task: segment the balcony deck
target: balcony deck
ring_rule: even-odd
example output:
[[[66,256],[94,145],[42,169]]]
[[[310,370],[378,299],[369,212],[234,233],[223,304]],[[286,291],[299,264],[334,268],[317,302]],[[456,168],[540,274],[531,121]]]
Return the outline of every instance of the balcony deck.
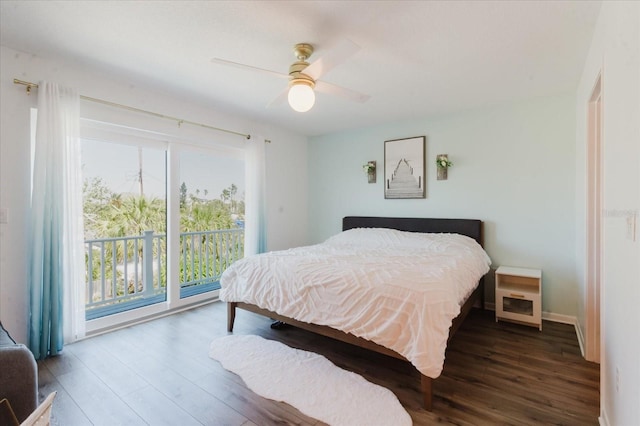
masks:
[[[412,417],[415,425],[444,424],[566,424],[597,425],[599,397],[599,366],[585,361],[581,356],[574,328],[570,325],[546,322],[543,331],[515,324],[495,322],[493,312],[473,310],[449,345],[443,374],[434,384],[434,410],[430,413],[422,409],[418,375],[415,369],[406,362],[374,353],[297,329],[271,330],[270,319],[239,310],[234,333],[259,335],[296,347],[322,354],[341,367],[354,371],[394,392]],[[55,390],[59,392],[54,403],[52,425],[254,425],[286,424],[318,425],[317,421],[306,416],[286,404],[264,399],[249,391],[239,378],[208,357],[208,345],[214,338],[226,334],[226,305],[216,301],[208,305],[91,338],[65,347],[62,355],[39,362],[40,399]]]
[[[165,301],[167,288],[167,268],[166,235],[147,231],[142,235],[111,238],[90,239],[85,241],[85,251],[87,276],[86,289],[87,294],[86,309],[86,320],[91,320]],[[178,257],[180,294],[180,299],[219,289],[219,280],[224,270],[235,261],[243,257],[244,245],[244,228],[229,229],[180,233],[179,241],[180,253]]]

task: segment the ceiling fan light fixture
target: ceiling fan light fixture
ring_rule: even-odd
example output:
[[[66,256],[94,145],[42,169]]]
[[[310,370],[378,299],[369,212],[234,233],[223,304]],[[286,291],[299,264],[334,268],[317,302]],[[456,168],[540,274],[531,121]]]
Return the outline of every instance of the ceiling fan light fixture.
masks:
[[[311,63],[307,62],[314,51],[314,47],[307,43],[299,43],[294,46],[293,52],[297,60],[290,65],[288,75],[283,73],[213,57],[212,62],[216,63],[270,75],[289,79],[289,85],[267,106],[283,104],[285,97],[293,110],[300,112],[307,112],[314,106],[316,81],[319,85],[318,88],[321,92],[339,96],[349,100],[361,103],[366,102],[370,97],[366,95],[325,82],[321,80],[324,74],[328,72],[354,54],[361,48],[349,40],[345,40],[326,53],[323,57]]]
[[[305,79],[295,79],[291,82],[288,94],[288,102],[292,109],[298,112],[307,112],[314,106],[315,100],[315,94],[313,88],[313,82]]]

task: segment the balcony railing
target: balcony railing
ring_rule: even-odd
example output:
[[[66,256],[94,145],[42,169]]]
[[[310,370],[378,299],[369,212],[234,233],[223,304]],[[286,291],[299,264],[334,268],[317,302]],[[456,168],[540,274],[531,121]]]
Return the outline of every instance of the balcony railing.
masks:
[[[86,320],[93,319],[160,302],[166,300],[167,274],[167,262],[166,235],[147,231],[141,236],[133,236],[85,240],[86,276]],[[180,256],[177,260],[179,269],[180,297],[183,298],[220,288],[219,279],[225,269],[235,261],[242,258],[244,250],[244,229],[239,229],[220,230],[182,233],[180,237]]]

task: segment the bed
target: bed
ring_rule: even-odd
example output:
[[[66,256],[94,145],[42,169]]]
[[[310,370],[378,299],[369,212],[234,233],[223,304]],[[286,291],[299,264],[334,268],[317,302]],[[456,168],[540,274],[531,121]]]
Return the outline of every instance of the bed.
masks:
[[[248,310],[301,328],[411,362],[420,373],[424,407],[432,410],[433,379],[437,378],[442,370],[446,345],[476,301],[484,306],[483,276],[489,271],[490,260],[482,248],[482,222],[478,220],[458,219],[396,218],[348,216],[343,219],[343,232],[318,245],[267,253],[242,259],[226,270],[221,279],[220,299],[228,303],[228,330],[232,332],[237,308]]]

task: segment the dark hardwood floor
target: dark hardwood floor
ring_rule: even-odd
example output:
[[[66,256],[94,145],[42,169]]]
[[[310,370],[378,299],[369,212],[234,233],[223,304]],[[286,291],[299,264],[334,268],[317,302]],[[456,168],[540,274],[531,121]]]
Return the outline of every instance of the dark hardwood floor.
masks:
[[[599,367],[581,358],[574,327],[545,321],[542,333],[535,328],[495,321],[492,311],[473,310],[449,345],[443,374],[434,382],[434,412],[426,412],[421,407],[419,375],[409,363],[367,351],[291,327],[281,330],[271,330],[269,319],[239,309],[234,333],[259,335],[284,342],[290,346],[321,353],[335,363],[393,391],[412,417],[415,425],[439,423],[460,425],[509,424],[517,425],[540,424],[596,425],[599,408]],[[87,425],[260,425],[283,424],[316,425],[321,424],[286,404],[264,399],[248,390],[238,376],[225,370],[208,356],[208,346],[212,339],[226,334],[226,306],[221,302],[205,306],[67,345],[61,355],[38,363],[41,401],[51,390],[59,391],[54,403],[52,424],[64,426]]]

